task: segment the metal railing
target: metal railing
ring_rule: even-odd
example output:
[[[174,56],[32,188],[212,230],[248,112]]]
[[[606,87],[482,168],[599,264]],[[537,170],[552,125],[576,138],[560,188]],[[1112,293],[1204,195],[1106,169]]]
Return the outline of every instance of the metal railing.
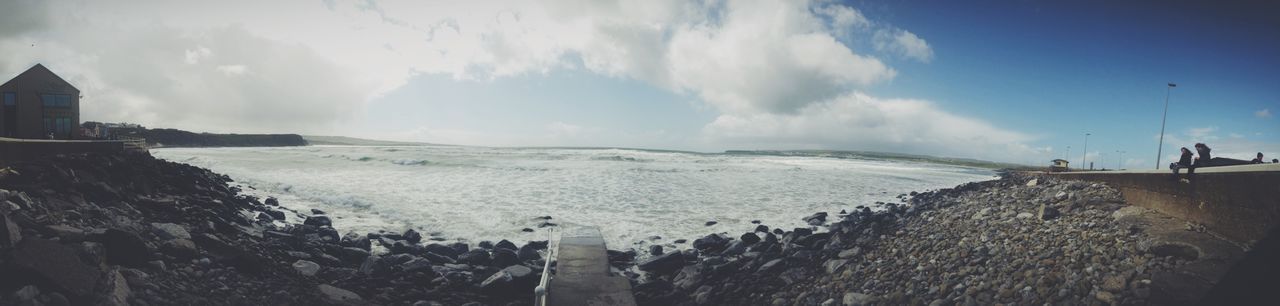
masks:
[[[558,242],[555,238],[555,229],[549,229],[548,236],[547,257],[545,261],[541,278],[538,285],[534,289],[535,298],[534,305],[537,306],[547,306],[547,288],[550,278],[550,268],[551,264],[555,258]]]

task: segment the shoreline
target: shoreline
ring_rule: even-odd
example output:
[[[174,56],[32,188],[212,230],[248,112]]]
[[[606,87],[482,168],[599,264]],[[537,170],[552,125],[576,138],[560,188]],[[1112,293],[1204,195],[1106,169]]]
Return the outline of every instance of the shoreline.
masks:
[[[519,246],[509,241],[441,244],[424,241],[423,234],[412,230],[401,233],[340,234],[323,212],[315,211],[300,224],[274,225],[284,217],[277,200],[242,196],[226,176],[201,168],[140,155],[79,155],[56,157],[52,161],[13,163],[0,177],[0,204],[6,235],[0,235],[0,267],[6,275],[23,275],[0,280],[0,293],[15,304],[36,301],[46,304],[236,304],[268,302],[272,304],[523,305],[531,303],[533,285],[540,276],[545,240]],[[682,250],[609,251],[611,265],[631,280],[640,305],[748,304],[790,305],[925,304],[1080,302],[1136,303],[1153,298],[1152,274],[1178,268],[1187,261],[1133,248],[1141,235],[1122,235],[1110,216],[1124,206],[1116,191],[1104,185],[1042,180],[1039,186],[1026,186],[1028,178],[1006,173],[999,179],[925,192],[911,192],[903,204],[889,203],[884,211],[874,212],[862,205],[847,214],[818,213],[803,219],[812,226],[784,230],[761,225],[754,232],[686,238],[691,248]],[[1030,234],[1047,231],[1075,232],[1081,239],[1035,237]],[[1068,246],[1092,250],[1086,254],[1065,250],[1036,254],[1047,248]],[[1002,262],[1020,263],[1015,267],[987,267]],[[961,241],[959,246],[943,246],[942,241]],[[1002,247],[990,247],[988,241],[1003,241]],[[377,255],[375,244],[389,251]]]

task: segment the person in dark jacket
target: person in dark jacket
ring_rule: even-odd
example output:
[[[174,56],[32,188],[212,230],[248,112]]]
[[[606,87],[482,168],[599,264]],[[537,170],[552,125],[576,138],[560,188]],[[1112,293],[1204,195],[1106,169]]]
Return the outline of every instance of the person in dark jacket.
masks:
[[[1251,161],[1252,164],[1260,164],[1265,163],[1264,157],[1263,153],[1259,152],[1258,151],[1256,158]]]
[[[1176,177],[1178,173],[1180,168],[1187,168],[1188,170],[1187,174],[1189,176],[1194,173],[1194,168],[1192,162],[1193,161],[1192,154],[1190,150],[1182,146],[1181,151],[1181,156],[1178,162],[1170,164],[1170,168],[1175,176]]]
[[[1199,156],[1195,158],[1194,166],[1199,167],[1210,166],[1210,161],[1211,163],[1212,159],[1210,152],[1212,150],[1203,143],[1197,143],[1193,146],[1196,148],[1196,151]]]

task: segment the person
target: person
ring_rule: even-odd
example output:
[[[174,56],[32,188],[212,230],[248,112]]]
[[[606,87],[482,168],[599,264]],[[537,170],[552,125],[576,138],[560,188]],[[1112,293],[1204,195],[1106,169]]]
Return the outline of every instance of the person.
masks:
[[[1280,159],[1274,159],[1273,158],[1272,163],[1280,163]]]
[[[1203,143],[1196,143],[1194,146],[1198,155],[1195,159],[1193,166],[1199,167],[1210,166],[1209,164],[1212,158],[1210,152],[1212,150]]]
[[[1263,153],[1259,152],[1257,153],[1257,157],[1250,162],[1253,164],[1260,164],[1265,163],[1264,157]]]
[[[1170,163],[1170,168],[1175,176],[1176,177],[1178,173],[1180,168],[1188,168],[1188,173],[1187,171],[1188,176],[1194,174],[1194,168],[1192,162],[1192,154],[1190,150],[1183,146],[1180,151],[1181,151],[1181,155],[1179,161],[1175,163]]]

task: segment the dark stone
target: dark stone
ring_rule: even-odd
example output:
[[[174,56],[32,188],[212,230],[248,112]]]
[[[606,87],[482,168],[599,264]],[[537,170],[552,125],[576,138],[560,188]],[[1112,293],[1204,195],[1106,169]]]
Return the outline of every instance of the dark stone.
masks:
[[[633,261],[637,255],[634,250],[621,251],[611,250],[607,250],[606,254],[610,263],[619,264],[629,263]]]
[[[682,244],[687,242],[687,239],[677,239],[673,241],[673,243],[678,244]]]
[[[480,249],[475,249],[462,254],[458,255],[458,261],[464,263],[472,265],[489,265],[492,259],[488,251]]]
[[[519,249],[518,248],[518,247],[513,243],[509,241],[504,239],[495,244],[494,247],[496,249],[506,249],[514,251]]]
[[[825,223],[826,219],[828,215],[826,212],[819,212],[801,219],[810,225],[816,226]]]
[[[812,229],[806,228],[795,228],[792,232],[794,235],[799,236],[807,236],[812,234],[813,233]]]
[[[362,262],[365,259],[372,254],[368,251],[360,248],[352,247],[343,247],[332,253],[343,262],[347,264],[354,264]]]
[[[525,262],[541,259],[541,255],[539,254],[537,249],[535,245],[531,243],[528,243],[520,247],[519,251],[517,251],[517,257],[520,261]]]
[[[21,230],[16,223],[11,220],[7,215],[0,215],[0,249],[8,248],[17,245],[21,240]]]
[[[481,248],[488,249],[492,249],[494,245],[492,245],[494,244],[490,241],[485,240],[487,241],[482,241],[478,243],[478,247]]]
[[[769,274],[778,272],[786,266],[785,260],[782,258],[778,258],[769,261],[762,265],[757,269],[757,273],[765,274]]]
[[[332,226],[332,222],[330,218],[326,216],[320,215],[315,216],[310,216],[305,219],[304,225],[319,226],[326,227],[324,226],[330,227]]]
[[[264,204],[272,206],[279,206],[279,204],[278,199],[277,199],[273,197],[268,197],[264,200]]]
[[[650,256],[651,255],[656,256],[664,254],[663,253],[663,247],[660,245],[651,245],[649,249]]]
[[[481,282],[480,287],[482,291],[491,295],[509,297],[531,295],[534,288],[537,282],[533,270],[528,267],[520,265],[513,265],[505,268],[495,273]]]
[[[1054,219],[1060,216],[1061,214],[1058,209],[1051,207],[1045,206],[1040,212],[1040,216],[1042,220],[1049,220]]]
[[[558,224],[550,222],[542,222],[537,226],[540,228],[553,227],[558,226]]]
[[[531,228],[524,228],[523,227],[522,232],[534,232],[535,230]]]
[[[43,282],[51,284],[59,291],[72,295],[73,299],[83,301],[93,293],[102,271],[81,261],[75,249],[52,241],[40,239],[28,239],[13,249],[11,254],[12,264],[21,271],[25,271]],[[5,278],[14,277],[8,274]]]
[[[408,229],[403,233],[404,240],[415,244],[420,243],[422,239],[422,235],[416,231],[412,229]]]
[[[772,234],[773,233],[777,235],[782,235],[786,233],[781,229],[779,228],[776,228],[772,230]]]
[[[749,233],[745,233],[741,236],[740,237],[740,241],[744,243],[746,245],[751,245],[756,243],[760,241],[760,237],[756,234],[753,232]]]
[[[684,260],[681,252],[670,252],[665,254],[651,257],[639,263],[637,266],[640,270],[651,272],[659,273],[663,274],[673,272],[684,265]]]
[[[352,247],[362,249],[366,251],[371,251],[371,242],[369,237],[360,235],[353,232],[343,236],[339,244],[344,247]]]
[[[389,272],[389,266],[384,261],[382,257],[377,255],[370,255],[363,261],[358,270],[361,273],[371,276],[383,275]]]
[[[469,251],[469,247],[466,243],[456,242],[449,245],[449,246],[453,249],[459,254],[465,253]]]
[[[277,220],[285,220],[286,216],[284,212],[280,211],[267,209],[263,211],[263,213],[271,217],[272,219]]]
[[[438,264],[451,264],[457,262],[453,258],[442,255],[432,252],[428,252],[421,254],[422,257],[431,261]]]
[[[692,245],[696,249],[703,251],[713,251],[722,249],[728,244],[728,239],[720,236],[716,234],[711,234],[695,240]]]
[[[492,252],[492,256],[491,265],[501,267],[515,265],[521,263],[516,252],[511,250],[503,249],[497,249]]]
[[[759,224],[762,222],[759,220],[751,220],[750,223],[755,224]]]
[[[717,221],[707,221],[705,224],[705,226],[710,226],[714,225],[718,223]]]
[[[769,227],[765,225],[758,225],[755,229],[754,231],[757,232],[761,232],[768,233],[769,231]]]
[[[399,265],[402,271],[411,273],[416,272],[430,272],[430,274],[435,275],[436,274],[432,268],[433,264],[430,260],[422,258],[414,258]]]
[[[148,247],[145,242],[138,234],[118,229],[108,229],[101,237],[106,249],[108,263],[133,267],[145,267],[152,256],[152,252]]]
[[[315,215],[322,215],[327,214],[323,211],[318,209],[311,208],[313,209],[310,209],[311,213]]]
[[[831,234],[829,233],[820,233],[804,236],[794,240],[793,242],[800,245],[810,248],[819,248],[823,245],[828,241]]]
[[[424,246],[424,251],[452,258],[455,258],[461,253],[453,248],[444,245],[432,243]]]

